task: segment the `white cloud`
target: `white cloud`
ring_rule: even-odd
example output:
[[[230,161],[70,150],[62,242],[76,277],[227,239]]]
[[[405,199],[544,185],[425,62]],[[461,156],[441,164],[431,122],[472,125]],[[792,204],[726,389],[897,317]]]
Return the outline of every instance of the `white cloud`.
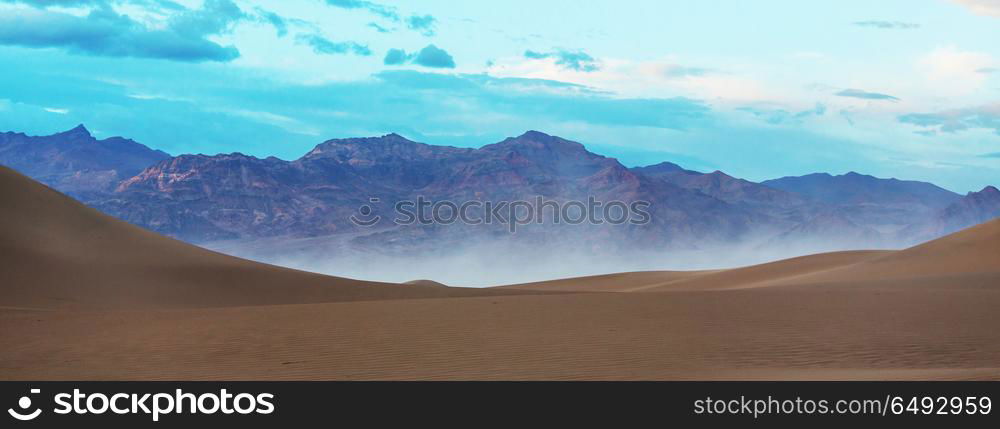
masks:
[[[266,124],[278,127],[292,133],[313,136],[318,136],[321,134],[320,130],[296,119],[286,116],[269,112],[257,111],[246,109],[219,109],[221,112],[245,118]]]
[[[989,76],[981,70],[996,66],[997,62],[991,55],[979,52],[962,51],[954,47],[943,47],[934,50],[920,59],[918,65],[923,69],[925,78],[934,84],[935,91],[941,95],[968,95],[982,89]]]
[[[44,110],[51,113],[62,114],[67,114],[69,113],[69,109],[62,108],[44,107],[43,110]]]
[[[1000,0],[952,0],[967,7],[974,13],[987,16],[1000,17]]]
[[[773,101],[778,91],[769,90],[765,84],[753,78],[671,58],[645,61],[636,61],[614,58],[601,58],[601,70],[586,72],[559,67],[550,61],[531,61],[520,58],[503,58],[495,61],[488,71],[492,76],[544,79],[571,83],[610,92],[618,96],[643,98],[660,97],[665,98],[682,96],[718,102],[739,104],[752,101],[769,100]]]

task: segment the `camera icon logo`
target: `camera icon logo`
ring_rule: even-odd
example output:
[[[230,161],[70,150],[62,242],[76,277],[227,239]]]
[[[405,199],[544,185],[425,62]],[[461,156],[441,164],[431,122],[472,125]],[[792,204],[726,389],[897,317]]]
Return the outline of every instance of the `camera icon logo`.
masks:
[[[381,216],[375,214],[372,206],[366,204],[359,207],[358,212],[360,213],[350,216],[350,221],[358,226],[365,227],[373,226],[381,220]],[[380,202],[380,198],[369,198],[369,203],[375,204]]]
[[[37,408],[32,412],[28,412],[28,410],[32,405],[32,399],[28,396],[22,396],[18,401],[18,406],[20,407],[20,411],[10,408],[8,409],[8,413],[17,420],[26,421],[32,420],[40,415],[42,410]],[[36,394],[40,393],[40,389],[30,389],[30,394]]]

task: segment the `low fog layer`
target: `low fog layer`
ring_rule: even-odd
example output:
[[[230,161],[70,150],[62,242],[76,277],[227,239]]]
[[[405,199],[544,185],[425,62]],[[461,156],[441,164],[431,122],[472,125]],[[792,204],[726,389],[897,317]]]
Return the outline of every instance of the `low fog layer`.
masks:
[[[352,246],[347,237],[332,237],[290,240],[284,239],[208,243],[206,247],[236,256],[287,267],[337,276],[387,282],[403,282],[420,279],[429,279],[453,286],[483,287],[621,272],[655,270],[705,270],[738,267],[811,254],[842,250],[875,249],[895,249],[905,247],[902,243],[863,243],[832,236],[808,240],[759,239],[740,243],[723,243],[667,249],[631,249],[626,245],[605,245],[591,241],[582,243],[556,240],[528,243],[505,239],[481,240],[471,243],[450,241],[389,252],[383,249]]]

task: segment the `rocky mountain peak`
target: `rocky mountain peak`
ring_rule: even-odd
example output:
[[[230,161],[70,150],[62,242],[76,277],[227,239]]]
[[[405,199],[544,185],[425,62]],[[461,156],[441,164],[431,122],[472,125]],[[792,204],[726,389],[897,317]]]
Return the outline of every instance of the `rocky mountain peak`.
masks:
[[[529,130],[519,136],[508,138],[501,142],[490,146],[505,147],[530,147],[552,149],[561,149],[565,150],[587,152],[582,144],[555,136],[550,135],[537,131]]]
[[[978,192],[972,193],[969,194],[979,194],[987,196],[1000,197],[1000,190],[994,186],[990,185],[985,187]]]
[[[60,139],[67,139],[71,140],[86,139],[90,140],[94,139],[92,135],[88,129],[82,124],[80,124],[75,127],[69,130],[55,134],[49,137]]]

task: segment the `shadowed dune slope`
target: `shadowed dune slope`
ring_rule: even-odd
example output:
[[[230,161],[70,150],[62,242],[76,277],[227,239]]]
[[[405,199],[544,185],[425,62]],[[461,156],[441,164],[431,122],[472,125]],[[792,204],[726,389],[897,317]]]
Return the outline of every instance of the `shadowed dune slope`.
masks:
[[[450,288],[424,284],[401,285],[362,281],[326,276],[257,263],[213,252],[156,234],[109,217],[8,168],[0,166],[0,195],[4,201],[0,208],[0,307],[63,309],[114,309],[179,308],[314,303],[390,299],[496,295],[519,293],[514,291]]]

